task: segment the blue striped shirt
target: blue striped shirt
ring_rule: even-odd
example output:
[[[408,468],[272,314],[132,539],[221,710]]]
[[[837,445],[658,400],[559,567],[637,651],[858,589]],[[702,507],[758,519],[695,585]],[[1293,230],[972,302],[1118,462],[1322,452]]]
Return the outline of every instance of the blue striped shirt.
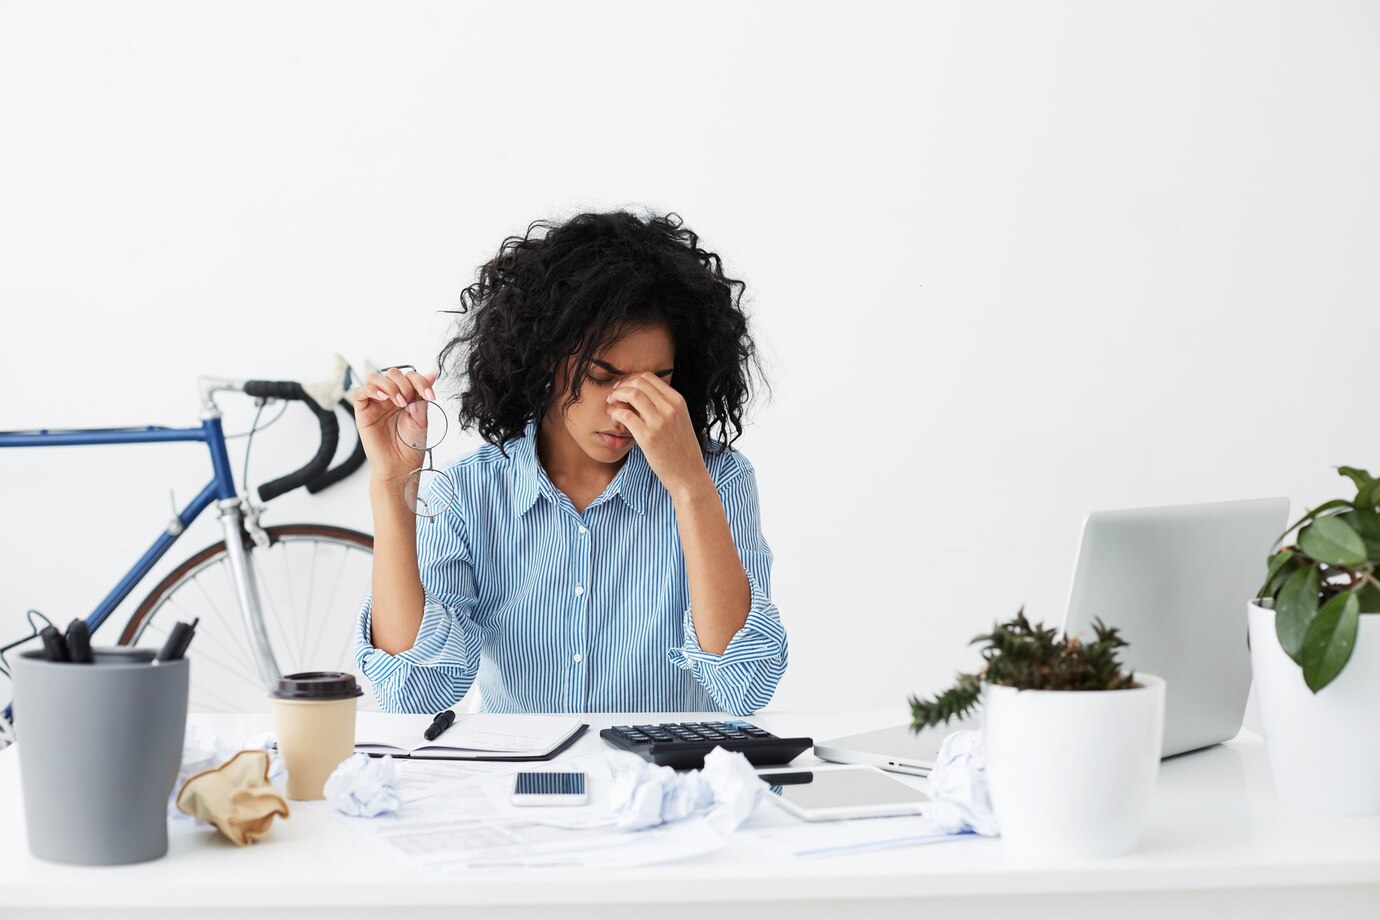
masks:
[[[701,650],[695,634],[684,560],[671,499],[636,444],[604,492],[581,513],[548,479],[535,451],[536,423],[531,422],[523,436],[507,442],[507,456],[489,444],[447,467],[459,498],[433,521],[418,520],[418,559],[426,606],[413,648],[392,655],[371,645],[371,594],[360,611],[354,658],[385,712],[435,712],[453,705],[476,681],[485,712],[666,712],[723,710],[748,715],[768,703],[787,663],[787,637],[769,593],[772,553],[761,532],[754,468],[740,452],[725,449],[707,454],[707,468],[724,505],[732,536],[750,584],[751,600],[746,622],[720,656]]]

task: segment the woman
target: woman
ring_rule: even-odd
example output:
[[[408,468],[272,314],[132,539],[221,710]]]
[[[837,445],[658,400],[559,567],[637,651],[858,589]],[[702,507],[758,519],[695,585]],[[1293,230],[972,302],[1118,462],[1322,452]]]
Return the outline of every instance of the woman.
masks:
[[[417,399],[433,400],[435,375],[400,367],[369,376],[352,394],[359,431],[370,461],[375,540],[372,592],[360,613],[355,658],[385,711],[435,712],[453,705],[476,680],[485,711],[753,712],[768,702],[787,664],[787,640],[768,587],[772,554],[761,533],[754,467],[729,445],[740,435],[755,358],[744,317],[717,255],[698,248],[698,238],[673,214],[645,221],[627,212],[581,214],[563,223],[507,239],[463,295],[459,333],[443,348],[438,365],[464,378],[458,421],[478,430],[488,444],[447,468],[454,498],[431,521],[419,519],[404,500],[405,482],[424,457],[397,437],[397,415]]]

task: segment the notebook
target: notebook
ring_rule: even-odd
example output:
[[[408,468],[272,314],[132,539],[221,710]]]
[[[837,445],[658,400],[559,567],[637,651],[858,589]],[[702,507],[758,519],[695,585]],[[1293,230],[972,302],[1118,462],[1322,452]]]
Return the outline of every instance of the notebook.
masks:
[[[433,721],[433,714],[396,714],[361,712],[357,714],[355,751],[375,756],[389,755],[415,759],[526,761],[547,760],[564,750],[589,728],[576,717],[553,715],[480,713],[458,714],[454,724],[433,741],[427,741],[423,734]]]

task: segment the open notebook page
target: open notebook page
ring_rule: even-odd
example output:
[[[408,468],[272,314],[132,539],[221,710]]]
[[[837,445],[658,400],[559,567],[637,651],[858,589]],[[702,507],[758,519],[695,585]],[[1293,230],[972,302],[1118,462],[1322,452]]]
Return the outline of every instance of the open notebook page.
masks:
[[[390,749],[411,752],[423,749],[439,749],[538,754],[554,749],[583,723],[578,718],[556,715],[480,713],[458,714],[455,723],[435,740],[428,742],[423,734],[433,721],[432,714],[396,714],[359,712],[356,732],[356,750],[385,751]]]

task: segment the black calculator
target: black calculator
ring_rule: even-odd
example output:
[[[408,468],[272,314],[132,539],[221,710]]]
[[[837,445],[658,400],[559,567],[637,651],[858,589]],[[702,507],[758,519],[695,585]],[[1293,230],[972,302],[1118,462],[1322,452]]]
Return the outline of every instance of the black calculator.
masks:
[[[782,738],[741,719],[709,722],[686,722],[614,726],[600,731],[600,736],[614,746],[637,754],[656,764],[681,769],[695,769],[703,767],[705,755],[716,746],[743,753],[753,766],[785,764],[814,745],[809,737]]]

